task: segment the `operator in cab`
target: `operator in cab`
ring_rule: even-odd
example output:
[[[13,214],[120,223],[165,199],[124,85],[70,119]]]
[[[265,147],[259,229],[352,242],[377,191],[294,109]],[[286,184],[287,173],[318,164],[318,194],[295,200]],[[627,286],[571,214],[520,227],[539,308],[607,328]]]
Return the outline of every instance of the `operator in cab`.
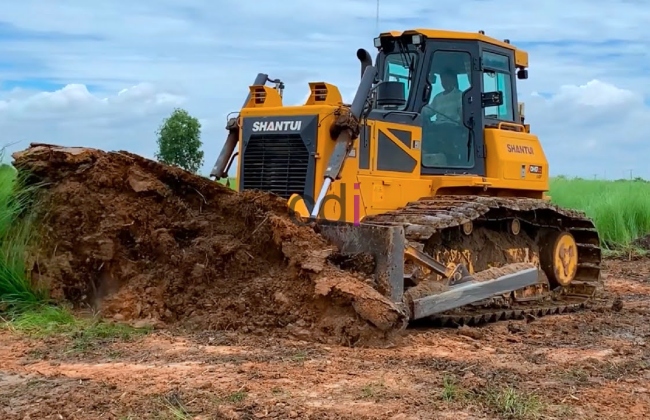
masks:
[[[450,68],[446,66],[440,73],[440,77],[443,91],[434,96],[430,102],[423,106],[421,113],[423,124],[422,136],[423,142],[423,154],[422,161],[423,165],[431,167],[437,166],[442,167],[450,165],[457,155],[455,147],[458,128],[462,127],[462,98],[463,92],[459,89],[458,74]],[[430,82],[435,83],[435,72],[430,77]]]
[[[444,90],[437,94],[430,103],[424,106],[422,110],[422,117],[427,121],[433,121],[433,117],[436,116],[436,122],[446,122],[458,124],[462,118],[462,93],[459,88],[457,74],[447,67],[441,74],[441,83]]]

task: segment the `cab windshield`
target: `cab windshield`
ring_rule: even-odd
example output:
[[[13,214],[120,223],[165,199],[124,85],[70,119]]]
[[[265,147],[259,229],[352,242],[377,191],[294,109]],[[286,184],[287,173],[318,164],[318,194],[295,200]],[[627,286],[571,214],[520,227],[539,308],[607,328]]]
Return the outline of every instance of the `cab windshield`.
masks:
[[[404,84],[404,97],[408,100],[411,89],[413,85],[414,71],[416,67],[416,61],[417,55],[414,53],[396,52],[387,55],[385,61],[383,76],[383,81],[397,81]],[[390,105],[392,106],[383,106],[382,109],[401,110],[405,109],[406,105],[400,106]]]

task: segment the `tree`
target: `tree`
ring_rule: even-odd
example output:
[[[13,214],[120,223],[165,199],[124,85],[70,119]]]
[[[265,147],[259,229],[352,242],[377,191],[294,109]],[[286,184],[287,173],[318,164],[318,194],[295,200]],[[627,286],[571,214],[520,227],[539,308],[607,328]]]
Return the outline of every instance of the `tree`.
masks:
[[[168,118],[164,119],[162,124],[156,133],[158,137],[158,150],[155,154],[156,159],[161,162],[166,164],[178,166],[192,173],[197,173],[199,169],[203,164],[204,153],[201,149],[202,143],[200,139],[201,132],[201,125],[198,119],[191,116],[183,109],[176,108]]]

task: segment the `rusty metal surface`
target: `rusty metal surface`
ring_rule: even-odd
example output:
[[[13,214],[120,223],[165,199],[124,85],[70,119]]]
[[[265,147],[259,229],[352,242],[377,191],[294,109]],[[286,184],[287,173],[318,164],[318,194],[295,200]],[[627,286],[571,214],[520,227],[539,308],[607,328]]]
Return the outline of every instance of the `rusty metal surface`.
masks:
[[[522,198],[467,196],[438,196],[411,202],[399,209],[376,215],[367,216],[362,223],[403,226],[407,241],[423,243],[436,233],[447,229],[459,227],[468,222],[481,222],[504,221],[516,219],[540,228],[560,228],[573,233],[579,249],[578,272],[573,286],[551,292],[541,289],[537,296],[528,296],[521,300],[514,299],[507,301],[500,295],[484,305],[468,305],[458,309],[435,315],[432,319],[443,325],[455,325],[472,324],[524,317],[528,315],[538,316],[580,309],[590,300],[600,281],[601,257],[599,237],[594,224],[583,212],[563,208],[545,200]],[[501,230],[502,235],[512,235],[506,230]]]

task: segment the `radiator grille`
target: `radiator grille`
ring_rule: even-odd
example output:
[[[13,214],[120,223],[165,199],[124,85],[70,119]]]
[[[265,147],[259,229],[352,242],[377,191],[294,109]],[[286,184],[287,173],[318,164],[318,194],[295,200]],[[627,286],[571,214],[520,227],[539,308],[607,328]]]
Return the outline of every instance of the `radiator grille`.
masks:
[[[295,193],[304,194],[309,161],[309,153],[302,140],[300,135],[274,134],[253,135],[250,139],[244,153],[243,160],[243,181],[242,186],[243,190],[254,189],[272,192],[286,199]]]

